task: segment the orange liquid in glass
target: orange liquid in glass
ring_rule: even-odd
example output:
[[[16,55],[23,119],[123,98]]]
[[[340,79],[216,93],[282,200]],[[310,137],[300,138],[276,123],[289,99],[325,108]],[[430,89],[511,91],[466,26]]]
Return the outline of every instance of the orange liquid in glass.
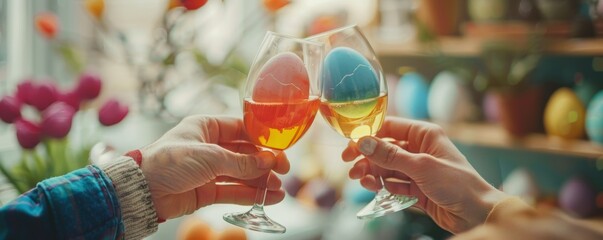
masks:
[[[244,99],[244,123],[247,133],[251,139],[256,145],[278,150],[282,150],[286,149],[295,143],[303,136],[314,120],[320,104],[320,100],[316,97],[291,103],[273,103],[255,102],[249,98]]]

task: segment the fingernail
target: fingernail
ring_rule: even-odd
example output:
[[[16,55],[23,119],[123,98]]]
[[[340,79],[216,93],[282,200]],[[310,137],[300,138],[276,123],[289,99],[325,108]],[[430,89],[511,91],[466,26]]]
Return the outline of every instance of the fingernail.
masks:
[[[364,155],[372,155],[377,145],[377,141],[374,139],[370,137],[366,137],[362,139],[361,139],[359,143],[359,148],[360,152]]]
[[[260,154],[262,155],[259,155],[256,162],[257,164],[258,169],[271,169],[274,164],[274,162],[273,157],[268,156],[264,155]]]

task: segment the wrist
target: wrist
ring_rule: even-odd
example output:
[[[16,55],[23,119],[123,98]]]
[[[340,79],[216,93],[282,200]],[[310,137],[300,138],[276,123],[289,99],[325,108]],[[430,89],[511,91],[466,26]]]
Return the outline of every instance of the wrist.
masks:
[[[484,183],[488,185],[484,190],[479,192],[476,194],[477,198],[473,202],[472,206],[466,206],[470,209],[474,209],[469,211],[470,215],[468,217],[467,221],[469,224],[468,229],[470,229],[481,224],[485,223],[488,217],[496,205],[504,199],[509,197],[509,195],[497,189],[486,183]]]
[[[99,166],[111,180],[116,192],[117,197],[119,201],[122,212],[122,222],[125,227],[125,239],[139,239],[149,235],[157,230],[157,217],[145,177],[136,163],[129,157],[125,156],[121,156],[109,162],[99,164]]]

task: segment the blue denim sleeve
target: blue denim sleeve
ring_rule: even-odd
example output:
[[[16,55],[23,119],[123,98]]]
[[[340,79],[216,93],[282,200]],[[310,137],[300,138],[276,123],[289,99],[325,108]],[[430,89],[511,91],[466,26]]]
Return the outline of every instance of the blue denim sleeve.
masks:
[[[112,182],[101,170],[94,166],[89,166],[59,177],[51,178],[38,183],[37,187],[22,195],[16,199],[0,208],[0,239],[123,239],[124,230],[120,207]]]

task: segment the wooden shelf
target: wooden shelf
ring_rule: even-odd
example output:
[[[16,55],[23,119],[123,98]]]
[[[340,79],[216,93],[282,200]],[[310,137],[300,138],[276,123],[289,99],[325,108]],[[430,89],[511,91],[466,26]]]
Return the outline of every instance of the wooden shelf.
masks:
[[[603,157],[603,146],[586,140],[567,140],[536,133],[521,137],[514,137],[508,134],[503,128],[496,124],[476,123],[458,123],[460,124],[442,125],[450,138],[461,143],[479,145],[498,148],[510,148],[552,153],[584,157],[594,159],[598,159]]]
[[[597,39],[554,39],[548,40],[544,51],[549,54],[585,56],[596,56],[603,55],[603,38]],[[377,55],[382,56],[428,56],[432,54],[432,51],[422,43],[413,40],[406,42],[398,42],[388,41],[373,37],[368,37]],[[455,56],[475,56],[479,54],[483,43],[489,40],[480,38],[448,37],[439,38],[440,50],[445,54]]]

